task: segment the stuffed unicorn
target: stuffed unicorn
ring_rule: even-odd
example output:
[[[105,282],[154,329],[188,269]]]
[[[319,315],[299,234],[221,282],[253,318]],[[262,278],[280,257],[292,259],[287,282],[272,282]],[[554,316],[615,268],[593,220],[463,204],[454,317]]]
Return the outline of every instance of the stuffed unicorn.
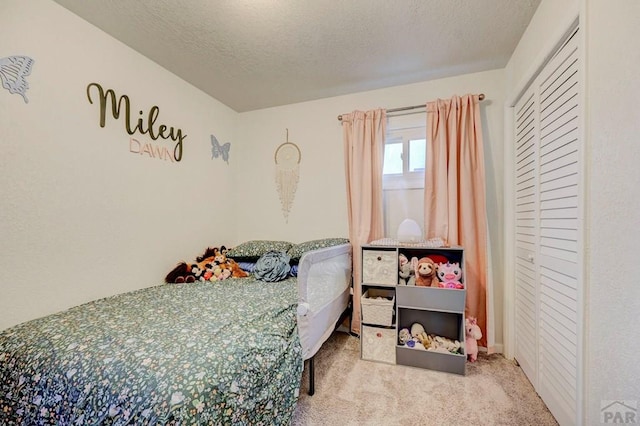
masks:
[[[438,285],[441,288],[445,288],[460,289],[465,288],[461,282],[462,274],[462,270],[458,262],[452,263],[448,262],[446,263],[439,263],[437,269],[437,276],[440,281]]]

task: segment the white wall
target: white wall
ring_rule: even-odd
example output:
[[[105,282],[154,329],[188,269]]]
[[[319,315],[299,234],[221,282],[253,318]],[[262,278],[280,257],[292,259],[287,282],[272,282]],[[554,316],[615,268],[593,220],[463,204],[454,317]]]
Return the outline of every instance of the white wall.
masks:
[[[209,244],[233,244],[247,239],[270,238],[298,241],[329,236],[348,236],[342,131],[336,115],[358,109],[401,107],[467,93],[486,93],[487,99],[482,103],[485,143],[489,228],[493,254],[496,343],[502,342],[502,212],[504,71],[497,70],[238,114],[197,90],[49,0],[7,0],[0,7],[0,38],[14,50],[0,55],[24,54],[36,59],[26,105],[19,96],[0,90],[3,199],[1,267],[0,329],[89,300],[161,282],[168,265],[193,258]],[[135,107],[146,111],[154,105],[160,106],[159,122],[182,128],[186,134],[184,160],[174,164],[130,154],[128,136],[121,121],[108,120],[106,128],[98,127],[98,107],[87,102],[85,91],[87,84],[94,81],[129,96]],[[300,181],[288,224],[283,219],[274,179],[274,150],[285,141],[285,128],[302,151]],[[232,142],[230,165],[211,159],[209,136],[213,132],[221,142]]]
[[[562,39],[566,31],[578,15],[580,8],[580,0],[568,0],[556,1],[542,0],[507,65],[505,69],[505,75],[507,102],[512,103],[515,99],[534,77],[537,72],[555,46],[558,41]]]
[[[507,85],[506,100],[513,101],[576,16],[580,15],[580,26],[585,38],[585,118],[586,172],[585,207],[585,333],[583,390],[584,410],[583,424],[599,424],[603,402],[614,400],[640,401],[640,366],[635,356],[639,346],[633,336],[640,310],[640,291],[636,277],[640,275],[640,263],[637,259],[639,235],[636,224],[640,222],[640,199],[636,188],[640,178],[638,135],[640,131],[640,108],[636,99],[640,89],[637,70],[640,66],[640,52],[637,47],[639,36],[640,3],[635,0],[588,0],[561,2],[553,0],[543,0],[505,70]],[[513,152],[508,141],[505,145],[505,168],[506,194],[510,193],[509,181],[512,171],[508,166]],[[507,196],[506,220],[513,213]],[[508,285],[505,297],[511,298]],[[505,251],[510,252],[510,246],[505,243]],[[505,134],[511,134],[507,124]]]
[[[589,152],[589,199],[588,225],[589,233],[588,256],[591,267],[588,273],[589,277],[587,353],[587,424],[593,424],[599,421],[602,400],[628,400],[640,402],[640,366],[637,355],[640,345],[635,337],[640,315],[640,262],[638,258],[640,243],[640,193],[637,186],[640,181],[640,106],[638,102],[640,91],[640,50],[637,45],[640,38],[640,3],[636,0],[587,0],[586,5],[587,45],[587,104]],[[640,422],[640,413],[636,412],[636,422]]]
[[[497,308],[496,319],[496,343],[502,343],[502,244],[503,132],[504,70],[491,71],[348,95],[250,112],[240,114],[236,138],[242,142],[235,153],[243,159],[235,176],[239,224],[238,241],[255,238],[277,238],[296,242],[328,236],[348,236],[348,231],[342,129],[337,116],[355,109],[364,110],[380,107],[390,108],[421,104],[431,100],[469,93],[485,93],[481,111],[484,128],[487,186],[487,207],[494,268],[494,301]],[[274,179],[275,167],[273,156],[277,147],[285,141],[287,127],[289,131],[289,139],[300,147],[302,154],[299,185],[288,223],[283,218]]]
[[[0,227],[0,329],[97,298],[159,283],[170,268],[182,259],[190,260],[210,245],[229,244],[234,236],[231,169],[239,158],[232,150],[231,165],[211,159],[210,134],[215,134],[220,141],[234,141],[236,113],[49,0],[3,0],[0,4],[0,56],[25,55],[35,59],[25,103],[21,97],[0,87],[0,199],[2,204]],[[88,102],[85,90],[89,82],[97,82],[131,98],[135,122],[138,110],[148,111],[154,104],[160,108],[157,123],[181,128],[185,134],[183,161],[172,163],[131,153],[123,119],[108,120],[105,128],[99,128],[99,107]],[[173,149],[174,142],[154,141],[146,135],[133,135],[138,140]]]

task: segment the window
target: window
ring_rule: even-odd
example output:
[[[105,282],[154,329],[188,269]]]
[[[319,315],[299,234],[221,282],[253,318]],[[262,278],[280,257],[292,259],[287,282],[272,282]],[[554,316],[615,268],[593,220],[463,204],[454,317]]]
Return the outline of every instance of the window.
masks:
[[[385,143],[383,173],[383,182],[385,189],[399,189],[420,188],[424,188],[424,177],[426,154],[426,145],[425,126],[399,127],[392,127],[390,124]]]
[[[385,235],[395,238],[398,226],[403,220],[408,218],[416,220],[422,227],[424,207],[424,181],[426,141],[426,118],[424,114],[407,114],[400,116],[388,116],[387,133],[385,143],[383,171],[383,203]]]

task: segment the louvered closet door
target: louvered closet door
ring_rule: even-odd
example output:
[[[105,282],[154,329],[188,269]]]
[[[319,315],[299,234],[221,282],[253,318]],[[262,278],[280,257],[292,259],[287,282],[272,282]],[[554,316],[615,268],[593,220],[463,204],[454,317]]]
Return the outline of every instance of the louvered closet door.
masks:
[[[578,39],[576,30],[550,60],[515,107],[516,131],[516,289],[515,296],[516,358],[541,397],[561,425],[579,423],[581,407],[578,395],[580,390],[581,342],[580,338],[582,321],[580,265],[581,261],[581,219],[580,197],[582,181],[581,160],[582,145]],[[523,135],[534,135],[531,139]]]
[[[537,185],[538,129],[538,103],[535,91],[530,89],[515,107],[515,145],[515,175],[516,193],[515,214],[516,234],[515,245],[516,249],[515,306],[516,333],[515,338],[515,358],[535,387],[537,382],[537,369],[538,359],[537,352],[538,332],[537,321],[538,280],[534,263],[538,233],[538,198]]]
[[[581,179],[580,164],[581,144],[578,68],[578,38],[575,34],[553,58],[540,76],[539,92],[540,96],[539,196],[540,232],[539,265],[540,282],[539,335],[539,393],[557,418],[566,424],[575,422],[577,405],[578,357],[578,340],[579,324],[578,320],[579,234],[579,198]]]

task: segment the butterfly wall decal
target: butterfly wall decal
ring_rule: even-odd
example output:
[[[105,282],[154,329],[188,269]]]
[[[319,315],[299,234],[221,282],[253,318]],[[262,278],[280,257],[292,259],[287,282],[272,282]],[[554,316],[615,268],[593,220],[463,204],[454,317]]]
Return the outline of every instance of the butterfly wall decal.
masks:
[[[25,94],[29,86],[25,78],[30,74],[34,61],[32,58],[25,56],[10,56],[8,57],[0,58],[0,79],[2,86],[12,94],[17,93],[21,95],[27,104],[28,100]]]
[[[212,153],[212,159],[217,158],[221,156],[224,161],[229,165],[229,161],[230,141],[222,145],[218,142],[217,138],[213,135],[211,135]]]

